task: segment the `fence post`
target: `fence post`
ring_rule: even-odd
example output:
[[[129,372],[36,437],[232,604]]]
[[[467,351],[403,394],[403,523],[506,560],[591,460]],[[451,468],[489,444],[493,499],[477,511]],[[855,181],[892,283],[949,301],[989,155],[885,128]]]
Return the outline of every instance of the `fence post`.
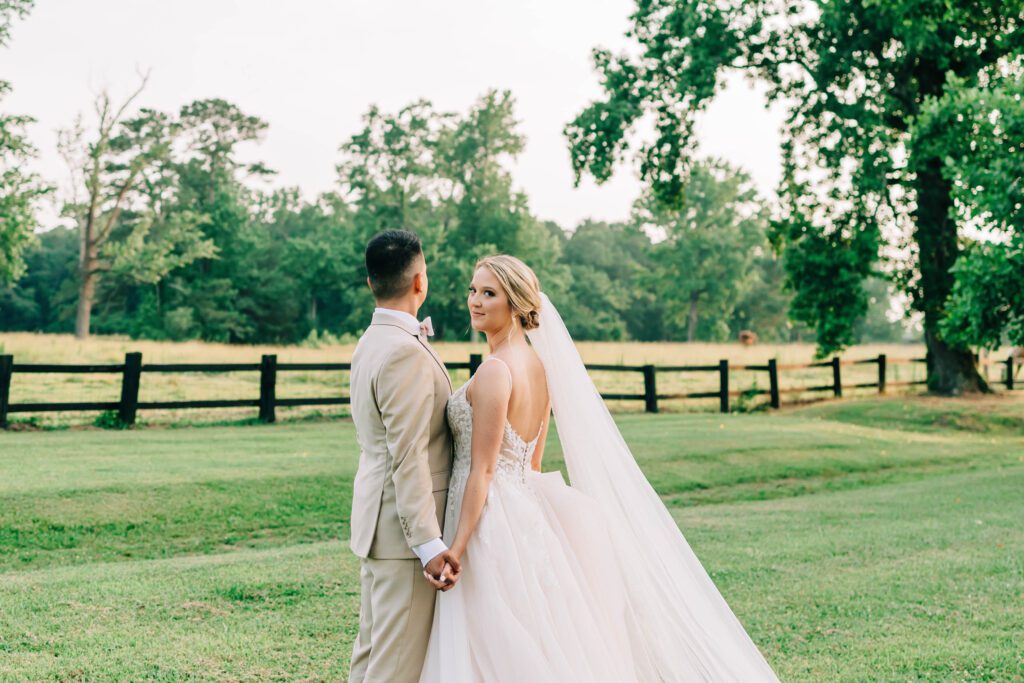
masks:
[[[833,383],[834,397],[842,397],[841,371],[840,358],[836,356],[832,358]]]
[[[1006,386],[1007,390],[1014,390],[1014,355],[1011,353],[1006,362],[1007,371],[1006,382]]]
[[[645,403],[645,412],[650,413],[658,413],[658,408],[656,386],[656,371],[654,365],[645,365],[643,368]]]
[[[11,382],[13,373],[13,355],[0,355],[0,428],[6,428],[8,424],[7,416],[8,414]]]
[[[771,406],[774,410],[780,408],[780,400],[778,375],[777,360],[773,358],[768,360],[768,366],[770,390],[770,396]]]
[[[471,378],[478,369],[482,362],[482,354],[477,354],[473,353],[475,354],[470,354],[469,365],[470,365],[469,370]]]
[[[720,413],[729,413],[729,369],[728,360],[720,360],[719,364],[720,384]]]
[[[880,354],[877,359],[878,367],[878,393],[883,395],[886,391],[887,361],[887,354]]]
[[[259,420],[266,423],[272,423],[276,421],[275,407],[276,401],[276,387],[277,355],[263,355],[261,360],[260,377]]]
[[[142,354],[138,352],[128,352],[125,356],[119,412],[120,421],[126,425],[134,425],[136,421],[141,374]]]

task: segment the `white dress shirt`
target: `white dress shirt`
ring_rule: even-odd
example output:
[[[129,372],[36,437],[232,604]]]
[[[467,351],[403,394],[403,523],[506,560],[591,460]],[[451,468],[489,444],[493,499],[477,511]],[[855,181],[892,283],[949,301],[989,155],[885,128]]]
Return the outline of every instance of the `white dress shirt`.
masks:
[[[376,307],[374,311],[374,315],[382,314],[399,322],[412,334],[419,335],[420,331],[420,323],[416,317],[404,311],[392,309]],[[447,545],[438,537],[423,544],[412,547],[413,552],[418,556],[424,566],[435,557],[448,549]]]
[[[392,318],[398,322],[412,334],[419,335],[420,331],[420,321],[414,316],[404,311],[386,308],[376,307],[374,311],[375,316],[379,314]]]

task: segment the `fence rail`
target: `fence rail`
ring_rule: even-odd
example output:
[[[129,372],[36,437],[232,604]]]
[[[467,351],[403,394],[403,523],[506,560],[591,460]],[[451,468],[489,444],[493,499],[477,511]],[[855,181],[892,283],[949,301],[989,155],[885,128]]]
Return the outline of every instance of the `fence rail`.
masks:
[[[92,411],[117,411],[120,421],[127,425],[135,424],[139,410],[238,408],[257,408],[260,420],[267,423],[276,421],[276,407],[348,405],[349,396],[282,398],[276,396],[277,378],[280,373],[299,371],[350,371],[350,363],[278,363],[276,355],[263,355],[260,363],[198,364],[142,364],[142,353],[130,352],[121,364],[16,364],[12,355],[0,355],[0,427],[7,427],[9,414],[17,413]],[[874,358],[846,360],[835,357],[827,361],[802,364],[780,364],[773,358],[765,364],[730,364],[726,359],[712,365],[684,365],[672,366],[587,364],[589,371],[640,373],[643,380],[643,393],[601,393],[604,400],[627,401],[643,401],[646,413],[658,413],[659,401],[685,399],[718,399],[720,412],[729,413],[731,398],[768,395],[771,408],[780,408],[783,394],[830,392],[836,398],[842,397],[844,389],[876,388],[883,395],[889,387],[923,385],[927,381],[891,381],[887,380],[888,368],[897,365],[926,363],[928,359],[918,358],[892,359],[883,354]],[[259,396],[255,398],[164,401],[139,401],[139,392],[143,375],[149,373],[197,373],[260,372]],[[116,401],[35,403],[10,403],[12,378],[16,374],[118,374],[122,376],[120,400]],[[675,393],[657,393],[657,375],[670,373],[708,373],[718,375],[718,390]],[[831,368],[831,381],[822,385],[780,387],[780,371]],[[768,389],[730,389],[730,371],[768,373]],[[842,367],[877,364],[877,381],[843,385]],[[452,362],[444,364],[448,370],[468,370],[472,376],[483,361],[481,354],[471,354],[467,362]],[[986,360],[985,366],[1006,365],[1005,388],[1014,390],[1015,359],[1012,355],[1003,361]]]

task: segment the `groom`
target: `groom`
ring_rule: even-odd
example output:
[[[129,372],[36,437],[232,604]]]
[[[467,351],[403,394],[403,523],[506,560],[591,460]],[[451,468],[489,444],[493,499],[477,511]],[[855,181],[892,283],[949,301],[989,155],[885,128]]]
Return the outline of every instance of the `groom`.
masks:
[[[426,340],[432,332],[428,320],[421,324],[415,316],[427,295],[427,270],[419,238],[409,231],[389,230],[376,235],[368,244],[365,255],[368,283],[377,302],[371,324],[359,341],[352,359],[350,383],[351,409],[361,453],[354,483],[350,548],[361,560],[361,595],[360,624],[351,659],[350,683],[415,683],[419,678],[429,639],[435,603],[435,586],[455,584],[460,567],[441,539],[453,448],[444,410],[452,388],[446,368]],[[424,571],[436,578],[433,586],[425,580]]]

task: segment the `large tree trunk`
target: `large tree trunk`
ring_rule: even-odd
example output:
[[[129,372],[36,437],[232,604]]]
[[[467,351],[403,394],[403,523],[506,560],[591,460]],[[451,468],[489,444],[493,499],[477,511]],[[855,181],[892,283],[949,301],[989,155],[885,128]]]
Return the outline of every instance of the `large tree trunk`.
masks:
[[[96,275],[85,271],[80,278],[79,287],[76,320],[75,336],[79,339],[89,338],[90,332],[91,312],[93,305],[95,295]]]
[[[916,186],[917,200],[915,237],[919,250],[920,284],[926,342],[929,354],[928,371],[928,387],[931,392],[946,395],[954,395],[989,391],[987,384],[978,372],[974,357],[970,349],[955,347],[942,340],[939,330],[945,304],[954,284],[954,276],[950,271],[959,255],[956,221],[950,215],[952,205],[950,184],[941,174],[941,160],[934,158],[918,162]]]
[[[75,336],[79,339],[88,338],[90,334],[91,312],[95,297],[96,281],[98,277],[97,271],[98,249],[95,245],[93,230],[94,220],[88,220],[80,229],[78,271],[78,297],[76,317]]]
[[[698,303],[701,292],[691,292],[689,303],[687,334],[687,342],[695,342],[698,319]]]

